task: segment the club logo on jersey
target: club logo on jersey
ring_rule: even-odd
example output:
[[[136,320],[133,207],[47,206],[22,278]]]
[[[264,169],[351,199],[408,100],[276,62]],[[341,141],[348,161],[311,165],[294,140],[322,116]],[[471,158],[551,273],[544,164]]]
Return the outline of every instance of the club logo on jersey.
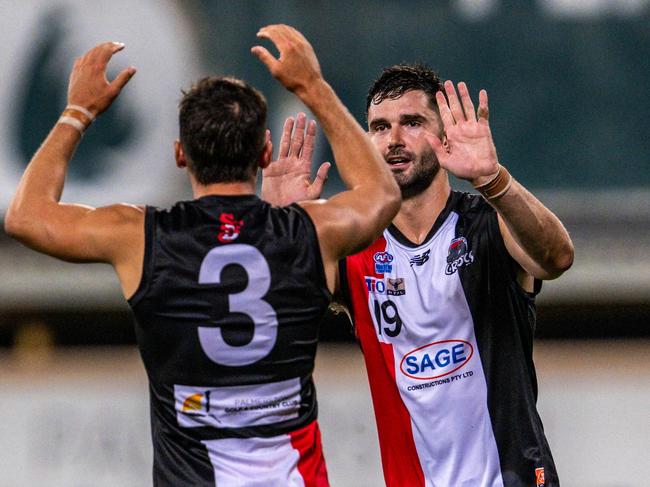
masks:
[[[545,478],[544,469],[543,467],[541,468],[536,468],[535,471],[536,483],[536,487],[545,487]]]
[[[364,280],[369,294],[376,295],[400,296],[405,294],[405,285],[404,278],[389,278],[385,281],[371,276],[364,276]]]
[[[400,296],[405,294],[405,283],[404,278],[388,278],[387,283],[387,294],[394,296]]]
[[[415,256],[410,259],[410,265],[412,268],[414,264],[417,266],[421,266],[425,264],[429,259],[431,250],[429,249],[423,253]]]
[[[378,252],[374,254],[373,259],[375,263],[375,272],[379,274],[392,272],[392,264],[391,264],[394,259],[393,255],[387,252]]]
[[[209,427],[224,428],[233,428],[278,423],[298,417],[301,405],[300,386],[300,378],[293,378],[284,381],[262,384],[216,387],[174,385],[174,407],[179,426],[185,428]]]
[[[200,393],[196,393],[186,398],[183,402],[181,409],[183,413],[191,414],[199,412],[202,412],[209,403],[209,390],[205,395]]]
[[[464,237],[453,238],[449,247],[445,272],[446,275],[452,275],[461,267],[466,266],[474,262],[474,255],[472,251],[468,249],[468,244],[466,238]]]
[[[182,402],[180,409],[180,412],[189,415],[197,415],[202,416],[210,413],[210,398],[211,390],[206,390],[202,392],[197,392],[187,396]],[[220,421],[216,418],[217,421]]]
[[[415,349],[405,355],[402,359],[400,365],[400,369],[403,374],[414,379],[423,380],[428,380],[440,378],[449,375],[465,366],[469,362],[473,355],[474,351],[472,344],[464,340],[453,339],[434,342],[424,346]]]
[[[241,228],[244,224],[244,220],[235,220],[234,214],[228,213],[222,213],[219,218],[220,223],[221,221],[220,231],[218,235],[218,240],[222,243],[229,243],[237,239],[240,233]]]

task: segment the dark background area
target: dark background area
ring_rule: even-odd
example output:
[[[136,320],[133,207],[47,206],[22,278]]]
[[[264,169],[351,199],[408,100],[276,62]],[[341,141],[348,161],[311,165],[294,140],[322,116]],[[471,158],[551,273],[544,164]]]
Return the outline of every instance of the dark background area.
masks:
[[[281,21],[298,27],[314,45],[324,74],[359,121],[365,124],[365,91],[384,66],[405,61],[422,61],[439,70],[443,78],[467,81],[474,96],[484,87],[490,94],[491,124],[500,158],[518,180],[531,189],[563,219],[576,245],[576,264],[565,276],[545,287],[539,300],[536,336],[543,339],[650,337],[650,134],[647,119],[650,108],[650,8],[641,1],[635,10],[618,8],[616,2],[596,2],[591,9],[553,10],[545,0],[419,1],[331,1],[294,2],[192,0],[175,4],[191,28],[196,50],[193,54],[203,74],[231,74],[248,80],[264,91],[270,104],[270,128],[279,127],[295,107],[290,97],[249,52],[260,26]],[[0,346],[41,341],[63,346],[134,344],[132,318],[109,271],[90,266],[74,266],[41,257],[11,241],[0,230]],[[72,12],[58,8],[42,11],[40,37],[34,41],[30,72],[38,82],[25,81],[23,97],[32,104],[18,104],[15,129],[9,134],[26,161],[59,113],[65,89],[62,66],[53,66],[51,59]],[[147,126],[123,105],[94,126],[73,164],[90,171],[93,148],[125,144]],[[330,315],[321,331],[324,341],[353,341],[346,317]],[[332,159],[321,136],[314,163]],[[325,192],[329,195],[343,188],[334,170]],[[78,177],[102,178],[101,171],[84,175],[73,171]]]

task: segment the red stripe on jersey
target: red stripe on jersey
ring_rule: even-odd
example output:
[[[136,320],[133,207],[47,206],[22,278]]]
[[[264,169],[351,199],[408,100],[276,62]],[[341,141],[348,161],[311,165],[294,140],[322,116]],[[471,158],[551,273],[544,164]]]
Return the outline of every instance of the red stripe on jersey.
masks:
[[[317,421],[314,421],[304,427],[289,433],[291,440],[292,447],[299,452],[298,470],[304,481],[305,487],[329,487],[325,461],[322,449],[321,436]]]
[[[385,251],[386,241],[382,236],[372,246],[361,252],[347,258],[346,262],[348,291],[354,317],[356,333],[363,349],[375,414],[380,446],[384,476],[387,487],[417,487],[425,485],[424,476],[413,437],[411,420],[407,409],[402,400],[396,385],[394,356],[392,345],[379,342],[368,304],[369,292],[365,283],[365,276],[384,277],[376,272],[374,257],[376,253]]]

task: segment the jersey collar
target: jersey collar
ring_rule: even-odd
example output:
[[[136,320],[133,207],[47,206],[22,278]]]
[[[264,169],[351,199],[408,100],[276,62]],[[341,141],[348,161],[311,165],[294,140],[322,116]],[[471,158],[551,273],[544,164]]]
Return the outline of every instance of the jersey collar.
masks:
[[[414,248],[422,246],[429,242],[447,219],[452,210],[455,208],[458,202],[462,198],[462,193],[452,190],[443,209],[438,216],[432,227],[423,241],[423,242],[417,244],[409,240],[392,222],[387,229],[387,230],[394,239],[401,244],[407,247]]]

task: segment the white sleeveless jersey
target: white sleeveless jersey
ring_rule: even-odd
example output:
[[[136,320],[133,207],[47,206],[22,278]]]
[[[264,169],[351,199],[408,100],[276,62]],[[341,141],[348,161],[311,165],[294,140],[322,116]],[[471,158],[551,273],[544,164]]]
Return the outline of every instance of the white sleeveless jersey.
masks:
[[[369,248],[341,262],[342,280],[366,362],[377,422],[385,478],[388,486],[466,487],[558,486],[555,469],[535,406],[537,392],[532,357],[532,339],[534,328],[534,301],[517,285],[512,261],[504,247],[494,210],[479,197],[454,192],[424,243],[415,246],[392,226]]]

